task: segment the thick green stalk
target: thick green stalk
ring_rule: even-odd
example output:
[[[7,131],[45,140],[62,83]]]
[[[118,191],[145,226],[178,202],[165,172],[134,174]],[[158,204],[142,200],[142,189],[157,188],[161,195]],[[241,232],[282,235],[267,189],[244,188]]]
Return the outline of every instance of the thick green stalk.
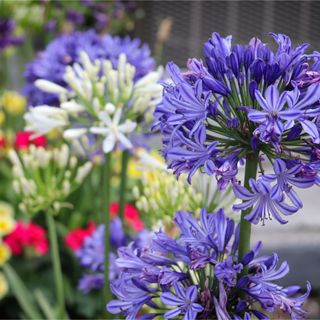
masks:
[[[250,212],[252,208],[247,209],[242,211],[241,215],[240,228],[239,251],[239,261],[241,260],[245,253],[249,251],[250,249],[251,226],[251,223],[244,218]],[[247,155],[245,169],[244,187],[249,188],[249,182],[250,178],[256,179],[257,172],[258,166],[258,153],[252,153]],[[248,270],[244,269],[242,274],[246,274]]]
[[[106,303],[110,301],[112,297],[110,289],[109,274],[109,268],[110,260],[109,262],[110,246],[110,211],[111,189],[111,175],[112,177],[111,164],[112,159],[111,157],[111,153],[108,153],[105,157],[105,163],[102,169],[102,205],[103,205],[102,209],[104,214],[105,236],[105,248],[104,275],[105,283],[104,285],[103,310],[106,310]]]
[[[121,171],[120,191],[119,200],[119,216],[122,222],[124,222],[124,212],[126,200],[126,196],[127,178],[127,171],[130,154],[127,150],[122,151]]]
[[[67,317],[67,313],[65,307],[65,297],[62,272],[61,266],[61,262],[59,252],[57,235],[55,221],[52,213],[50,210],[46,210],[46,216],[47,226],[49,235],[50,247],[52,261],[54,274],[54,278],[58,311],[57,315],[59,318],[63,318]]]

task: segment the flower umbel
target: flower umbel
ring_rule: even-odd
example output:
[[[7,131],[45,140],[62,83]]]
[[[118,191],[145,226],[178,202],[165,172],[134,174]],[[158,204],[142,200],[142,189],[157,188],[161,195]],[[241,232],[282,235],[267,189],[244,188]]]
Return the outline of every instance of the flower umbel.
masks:
[[[115,262],[120,271],[119,278],[112,282],[112,289],[118,300],[109,301],[107,307],[108,311],[114,314],[122,313],[129,319],[136,318],[138,312],[143,317],[153,318],[160,317],[171,319],[180,316],[184,319],[248,319],[252,316],[261,319],[268,319],[263,311],[272,313],[280,309],[295,319],[303,317],[306,313],[302,307],[311,290],[309,282],[305,294],[297,296],[300,288],[296,286],[282,287],[274,282],[288,274],[288,266],[285,261],[278,267],[278,255],[257,257],[261,247],[261,242],[251,251],[246,253],[239,262],[238,253],[239,227],[220,210],[215,213],[208,213],[203,209],[200,214],[200,220],[196,219],[193,214],[186,212],[178,212],[174,220],[180,231],[179,237],[175,240],[171,238],[160,230],[154,236],[151,244],[138,248],[131,244],[118,250],[118,258]],[[244,275],[239,274],[244,267],[248,268],[248,274]],[[144,314],[143,306],[148,306],[148,314]],[[256,304],[260,306],[259,310],[254,309]]]
[[[164,93],[162,101],[156,108],[154,127],[160,129],[163,137],[164,155],[169,166],[178,177],[182,173],[189,174],[189,182],[196,171],[200,169],[209,175],[215,175],[218,181],[220,190],[225,189],[230,182],[236,185],[238,180],[238,166],[253,155],[257,155],[261,174],[264,181],[257,181],[257,187],[253,191],[260,200],[256,207],[259,212],[264,206],[264,213],[259,213],[263,220],[272,214],[280,223],[286,222],[279,216],[278,211],[287,215],[298,211],[302,205],[291,185],[281,183],[282,187],[274,187],[276,195],[271,195],[272,189],[266,182],[271,177],[263,178],[268,162],[276,166],[275,161],[285,162],[291,178],[301,180],[302,168],[306,166],[313,166],[314,181],[305,180],[305,187],[318,183],[319,168],[316,164],[319,159],[319,148],[320,78],[314,77],[311,82],[306,79],[311,72],[319,73],[318,67],[319,53],[309,55],[305,53],[308,45],[304,44],[294,48],[289,37],[281,34],[271,34],[278,45],[278,50],[274,52],[257,38],[253,38],[247,45],[231,45],[232,36],[222,38],[218,33],[214,33],[204,47],[205,63],[196,59],[189,59],[186,72],[181,72],[177,66],[171,62],[166,66],[172,81],[164,84]],[[255,202],[251,198],[241,209],[248,208]],[[260,218],[252,215],[248,220],[257,223]],[[286,195],[293,203],[292,207],[284,202]],[[233,190],[239,190],[237,185]]]
[[[108,153],[117,148],[129,149],[133,146],[128,135],[136,131],[136,129],[142,130],[151,117],[153,108],[159,101],[162,89],[158,82],[161,75],[160,71],[151,71],[139,80],[135,80],[136,68],[128,63],[125,54],[120,54],[116,69],[110,60],[98,60],[91,61],[87,53],[83,50],[80,54],[81,65],[77,63],[72,66],[68,66],[64,75],[64,79],[70,89],[69,91],[63,87],[43,79],[39,79],[35,83],[37,87],[46,92],[58,94],[60,98],[60,108],[55,108],[45,105],[33,107],[25,115],[27,129],[43,135],[54,129],[59,129],[63,131],[64,138],[68,140],[75,140],[89,133],[95,135],[96,143],[92,146],[93,150],[102,143],[103,152]],[[102,142],[100,136],[104,137]]]

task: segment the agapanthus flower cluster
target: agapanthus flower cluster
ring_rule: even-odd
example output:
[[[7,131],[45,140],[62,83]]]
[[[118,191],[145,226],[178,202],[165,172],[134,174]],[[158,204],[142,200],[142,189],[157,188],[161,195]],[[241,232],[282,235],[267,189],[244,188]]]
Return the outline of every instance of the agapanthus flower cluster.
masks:
[[[307,43],[293,48],[290,38],[281,34],[271,34],[279,47],[275,52],[255,37],[246,45],[231,45],[231,36],[223,38],[216,32],[204,46],[205,64],[200,60],[190,59],[187,65],[188,70],[183,72],[173,63],[167,64],[167,70],[173,81],[164,85],[165,90],[162,102],[156,108],[154,125],[162,130],[164,149],[164,155],[170,167],[178,177],[182,173],[187,173],[190,181],[195,172],[199,169],[210,175],[216,176],[220,190],[224,190],[231,181],[234,185],[236,195],[248,202],[242,208],[256,204],[256,210],[246,218],[255,223],[266,218],[273,217],[281,223],[285,222],[281,215],[290,215],[302,207],[293,187],[306,188],[319,183],[319,154],[320,72],[319,53],[306,54]],[[251,192],[237,185],[238,166],[245,160],[251,160],[256,157],[262,176],[256,181],[251,182]],[[274,174],[264,175],[269,162],[274,166]]]
[[[153,107],[159,102],[162,90],[159,82],[161,71],[154,71],[135,81],[136,68],[128,62],[125,55],[121,53],[116,69],[110,60],[97,60],[91,61],[87,53],[83,50],[80,54],[81,65],[76,63],[72,66],[67,67],[64,79],[71,90],[42,79],[36,81],[36,85],[44,91],[59,94],[61,103],[60,108],[56,108],[46,105],[37,106],[31,109],[24,115],[27,123],[27,129],[43,135],[54,129],[63,131],[64,138],[68,140],[75,140],[87,134],[94,135],[97,141],[92,147],[93,151],[101,145],[104,152],[108,153],[117,148],[130,149],[133,145],[129,138],[130,134],[139,130],[143,130],[143,126],[152,115]]]
[[[102,289],[104,285],[104,265],[105,249],[104,225],[98,225],[94,232],[90,235],[85,237],[82,245],[75,253],[82,267],[86,268],[86,272],[79,282],[79,290],[85,294],[94,289]],[[121,220],[117,216],[111,221],[110,228],[110,236],[111,250],[109,254],[110,263],[109,276],[110,280],[116,279],[119,274],[119,270],[115,264],[116,254],[117,249],[128,244],[128,242],[132,240],[132,236],[125,233]],[[142,230],[141,232],[134,236],[134,241],[136,246],[141,246],[148,242],[148,233],[146,230]]]
[[[4,242],[10,249],[13,255],[18,256],[24,253],[28,256],[32,256],[36,255],[41,256],[45,255],[48,251],[49,247],[48,241],[46,235],[46,230],[40,226],[31,222],[17,221],[15,229],[4,238]]]
[[[57,213],[61,208],[72,206],[66,200],[68,196],[80,186],[93,167],[90,161],[80,164],[75,156],[70,154],[70,151],[67,145],[63,145],[59,148],[48,150],[32,145],[25,151],[17,152],[13,150],[9,150],[9,156],[13,166],[13,188],[19,198],[19,209],[24,213],[32,215],[41,211],[52,210]]]
[[[59,95],[55,92],[48,93],[43,91],[35,86],[35,80],[40,79],[47,80],[68,89],[68,84],[64,78],[64,76],[67,66],[71,66],[76,63],[81,63],[80,58],[80,52],[84,50],[92,61],[98,59],[111,61],[114,68],[117,67],[120,54],[125,54],[129,63],[135,67],[135,80],[144,76],[152,70],[155,66],[155,61],[150,56],[150,48],[146,45],[141,45],[140,39],[130,39],[130,37],[120,38],[116,36],[105,35],[101,37],[92,30],[85,32],[77,32],[62,35],[53,40],[41,54],[31,63],[27,67],[25,74],[26,84],[23,90],[28,99],[29,105],[35,106],[44,104],[56,106],[59,106]]]
[[[240,261],[238,257],[238,249],[239,227],[219,209],[216,213],[208,213],[202,208],[199,220],[191,213],[183,211],[177,212],[174,220],[180,231],[180,235],[175,241],[161,230],[153,235],[152,242],[148,246],[137,248],[133,244],[119,249],[115,264],[120,270],[120,277],[111,283],[112,290],[117,299],[109,302],[107,306],[108,311],[113,314],[123,313],[127,319],[152,319],[158,316],[167,319],[176,318],[188,320],[197,319],[268,319],[267,313],[274,313],[280,310],[290,315],[292,319],[300,319],[306,315],[303,305],[311,290],[309,282],[306,293],[299,295],[300,287],[296,286],[284,287],[275,283],[290,271],[287,262],[280,263],[277,254],[269,256],[258,256],[262,243],[258,243],[252,251],[246,253]],[[248,268],[248,273],[244,275],[241,273],[244,268]]]

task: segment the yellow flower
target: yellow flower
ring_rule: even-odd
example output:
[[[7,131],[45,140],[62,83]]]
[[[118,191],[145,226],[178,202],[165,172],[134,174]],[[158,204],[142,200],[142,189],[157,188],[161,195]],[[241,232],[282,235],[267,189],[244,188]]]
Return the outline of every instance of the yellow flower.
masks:
[[[137,169],[137,161],[134,159],[130,158],[128,165],[128,176],[133,179],[137,179],[141,177],[141,170]]]
[[[11,114],[15,115],[19,115],[23,113],[25,111],[26,101],[25,97],[14,91],[7,91],[2,95],[1,99],[1,103],[5,111],[6,111]]]
[[[9,218],[13,217],[14,213],[14,211],[13,207],[9,204],[5,202],[1,201],[0,202],[0,218]]]
[[[14,229],[15,225],[15,220],[13,218],[9,217],[1,217],[0,215],[0,236],[3,236],[9,234]]]
[[[3,273],[1,271],[0,274],[0,300],[7,294],[8,290],[8,283]]]
[[[11,253],[10,249],[6,244],[2,243],[0,245],[0,266],[2,266],[7,262],[11,255]]]
[[[5,120],[5,115],[3,111],[0,111],[0,126],[2,126],[4,124]]]

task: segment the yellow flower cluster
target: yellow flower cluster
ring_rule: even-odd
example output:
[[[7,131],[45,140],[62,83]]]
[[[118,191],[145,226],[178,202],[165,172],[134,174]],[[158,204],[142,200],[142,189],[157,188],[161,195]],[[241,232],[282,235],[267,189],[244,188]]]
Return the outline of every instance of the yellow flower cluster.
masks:
[[[22,114],[25,110],[26,105],[26,101],[25,97],[14,91],[5,91],[2,96],[0,100],[0,103],[3,109],[10,114],[14,115],[18,115]],[[1,123],[1,112],[0,114],[0,125]]]
[[[11,252],[9,247],[2,241],[2,238],[13,230],[15,226],[14,213],[13,207],[4,202],[0,201],[0,267],[4,265],[8,261],[11,256]],[[8,284],[4,274],[0,271],[0,300],[7,294],[8,290]]]

